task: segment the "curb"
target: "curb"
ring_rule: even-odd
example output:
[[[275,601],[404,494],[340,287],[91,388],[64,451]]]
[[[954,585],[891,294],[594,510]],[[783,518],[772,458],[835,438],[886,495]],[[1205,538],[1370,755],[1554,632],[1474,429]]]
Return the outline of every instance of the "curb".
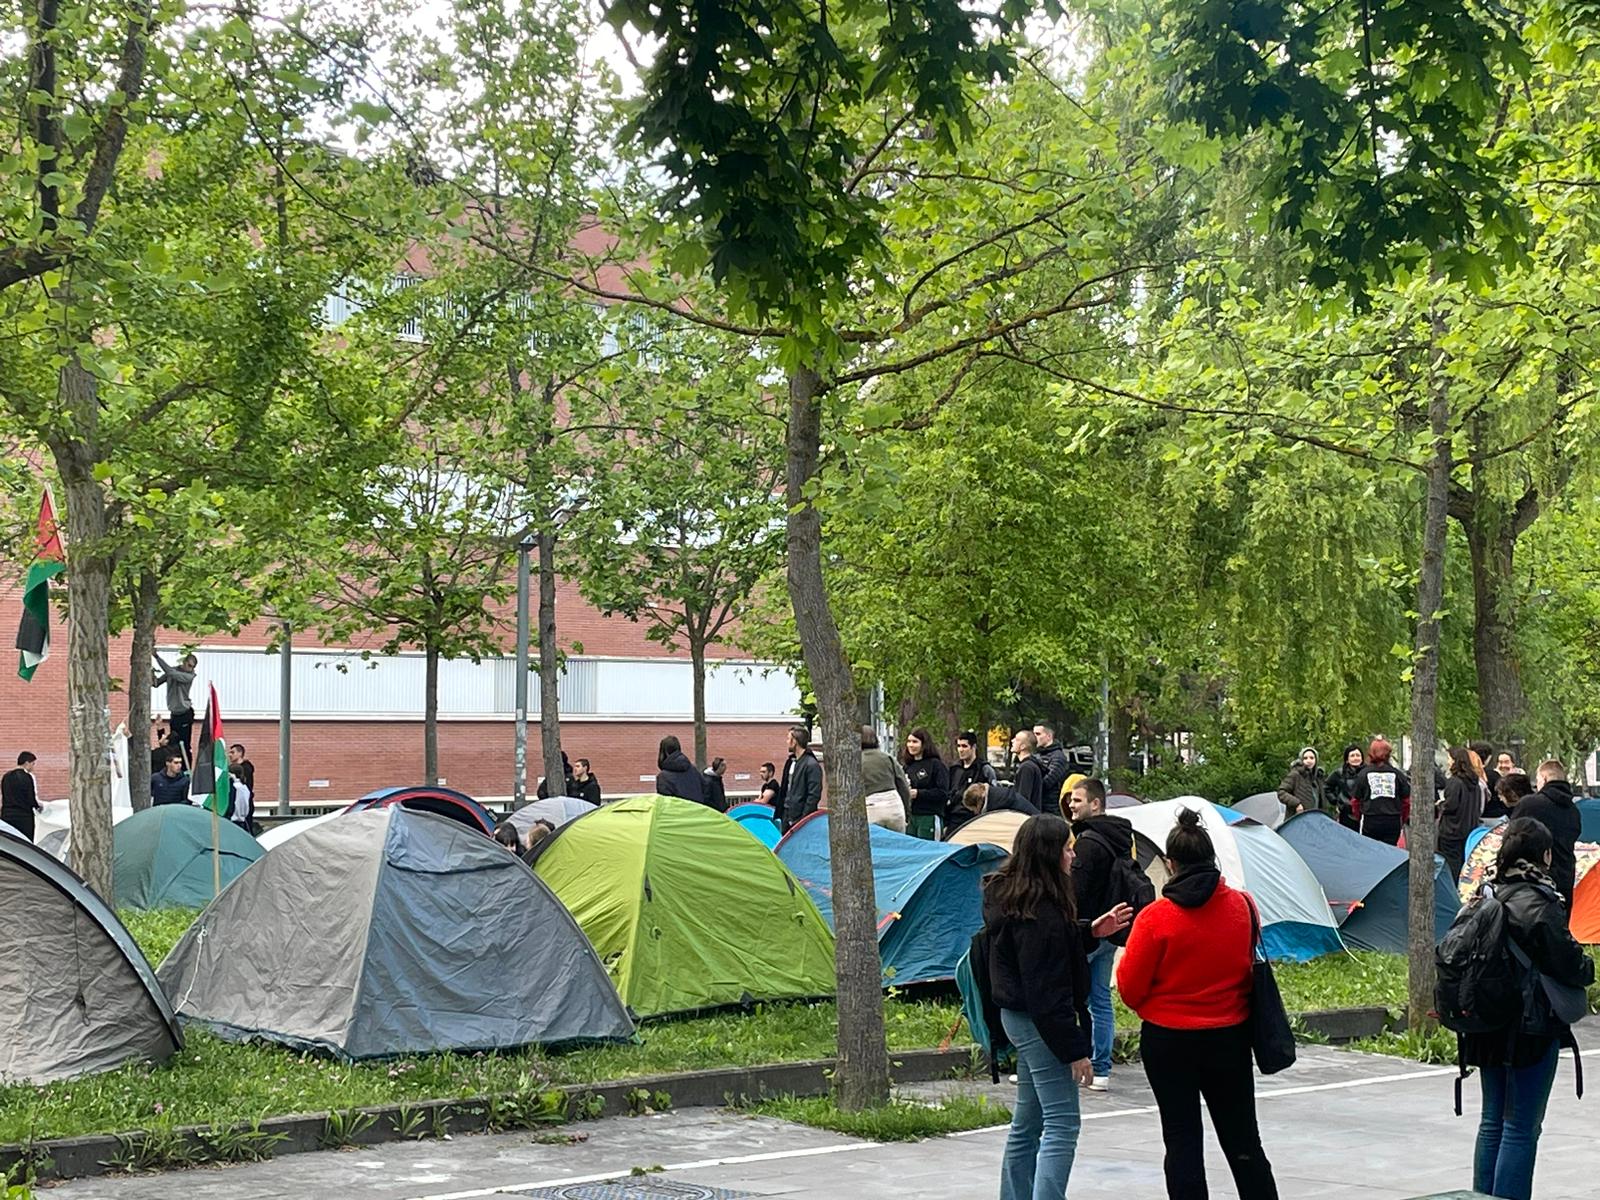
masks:
[[[528,1096],[483,1096],[280,1116],[218,1130],[208,1126],[181,1126],[160,1137],[168,1160],[156,1169],[171,1169],[188,1157],[194,1166],[220,1164],[212,1138],[234,1133],[268,1141],[265,1158],[332,1149],[332,1125],[341,1128],[337,1146],[369,1146],[398,1141],[559,1124],[566,1121],[635,1112],[659,1093],[668,1096],[673,1108],[714,1107],[780,1095],[813,1096],[828,1092],[836,1059],[818,1060],[639,1077],[623,1081],[553,1086]],[[39,1183],[115,1174],[145,1146],[151,1135],[142,1129],[113,1134],[96,1134],[0,1146],[0,1178],[15,1165],[33,1162]],[[939,1050],[912,1050],[891,1055],[891,1075],[894,1083],[930,1082],[970,1071],[974,1060],[971,1046]],[[529,1102],[555,1093],[563,1098],[570,1116],[558,1119],[550,1108],[530,1113]]]
[[[1291,1015],[1306,1032],[1334,1044],[1344,1043],[1381,1034],[1388,1030],[1404,1028],[1403,1016],[1397,1024],[1387,1008],[1379,1006],[1353,1008],[1314,1010]]]
[[[330,1122],[343,1128],[336,1144],[361,1146],[563,1122],[528,1114],[529,1100],[553,1093],[562,1097],[573,1120],[630,1113],[658,1092],[668,1095],[673,1108],[716,1107],[778,1095],[817,1096],[829,1091],[835,1059],[819,1059],[788,1063],[657,1075],[586,1085],[557,1085],[528,1096],[481,1096],[272,1117],[219,1130],[206,1126],[181,1126],[161,1136],[169,1168],[188,1157],[194,1165],[216,1165],[219,1160],[212,1139],[232,1132],[271,1140],[265,1158],[331,1149]],[[0,1176],[17,1164],[33,1162],[40,1182],[116,1174],[151,1138],[145,1129],[113,1134],[95,1134],[0,1146]],[[1292,1015],[1307,1033],[1335,1045],[1400,1027],[1385,1007],[1369,1007],[1309,1011]],[[972,1071],[975,1049],[964,1047],[912,1050],[892,1055],[891,1076],[896,1084],[930,1082]]]

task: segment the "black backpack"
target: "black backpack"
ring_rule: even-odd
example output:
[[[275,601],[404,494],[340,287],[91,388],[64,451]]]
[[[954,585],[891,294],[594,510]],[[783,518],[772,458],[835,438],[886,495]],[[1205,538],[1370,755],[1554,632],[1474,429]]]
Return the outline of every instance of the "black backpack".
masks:
[[[1490,888],[1485,888],[1478,900],[1462,909],[1437,947],[1435,1005],[1441,1024],[1459,1035],[1497,1032],[1521,1021],[1524,1003],[1525,976],[1510,952],[1505,910]]]
[[[1154,884],[1130,855],[1119,854],[1112,850],[1111,866],[1107,883],[1107,909],[1126,903],[1132,908],[1135,916],[1157,898]],[[1131,922],[1128,928],[1106,939],[1116,945],[1125,946],[1132,927]],[[1092,921],[1103,914],[1097,913],[1079,913],[1080,918]],[[1083,837],[1099,837],[1092,828]],[[1103,837],[1099,839],[1110,849],[1109,842]]]

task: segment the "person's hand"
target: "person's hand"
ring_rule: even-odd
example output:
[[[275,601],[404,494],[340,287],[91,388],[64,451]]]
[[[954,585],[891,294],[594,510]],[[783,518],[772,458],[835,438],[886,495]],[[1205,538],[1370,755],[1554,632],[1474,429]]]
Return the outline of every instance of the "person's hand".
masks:
[[[909,791],[910,798],[914,801],[917,797],[918,793],[918,789],[914,788],[910,788]]]
[[[1088,1087],[1093,1081],[1093,1070],[1091,1062],[1088,1058],[1082,1058],[1069,1065],[1074,1083],[1081,1087]]]
[[[1095,920],[1090,927],[1091,935],[1098,939],[1103,939],[1121,932],[1130,926],[1134,916],[1133,908],[1125,902]]]
[[[1295,811],[1296,815],[1304,814],[1305,810],[1303,805],[1297,805]]]

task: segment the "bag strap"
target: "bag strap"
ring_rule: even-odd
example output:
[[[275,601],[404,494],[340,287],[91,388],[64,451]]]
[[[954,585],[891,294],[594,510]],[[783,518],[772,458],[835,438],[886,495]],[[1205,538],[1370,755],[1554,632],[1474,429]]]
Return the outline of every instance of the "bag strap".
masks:
[[[1457,1117],[1462,1116],[1462,1094],[1464,1081],[1470,1076],[1470,1070],[1464,1063],[1463,1037],[1459,1032],[1456,1036],[1457,1048],[1457,1059],[1458,1075],[1454,1083],[1454,1112]]]
[[[1254,962],[1258,953],[1261,961],[1270,963],[1270,958],[1265,949],[1261,925],[1257,908],[1252,896],[1247,892],[1242,892],[1251,915],[1252,937],[1252,948],[1250,953]]]

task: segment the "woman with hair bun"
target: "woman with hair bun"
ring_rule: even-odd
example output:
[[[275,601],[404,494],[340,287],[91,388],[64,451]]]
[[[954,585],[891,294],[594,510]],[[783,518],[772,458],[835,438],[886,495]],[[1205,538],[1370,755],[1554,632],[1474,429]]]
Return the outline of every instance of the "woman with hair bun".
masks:
[[[1250,1018],[1256,916],[1251,898],[1223,882],[1212,842],[1196,811],[1184,809],[1167,841],[1166,864],[1172,876],[1159,899],[1139,913],[1116,976],[1121,999],[1143,1020],[1140,1042],[1144,1068],[1157,1102],[1165,1147],[1165,1175],[1169,1200],[1207,1200],[1200,1102],[1203,1098],[1241,1200],[1276,1200],[1278,1195],[1271,1167],[1264,1153],[1256,1120]]]

